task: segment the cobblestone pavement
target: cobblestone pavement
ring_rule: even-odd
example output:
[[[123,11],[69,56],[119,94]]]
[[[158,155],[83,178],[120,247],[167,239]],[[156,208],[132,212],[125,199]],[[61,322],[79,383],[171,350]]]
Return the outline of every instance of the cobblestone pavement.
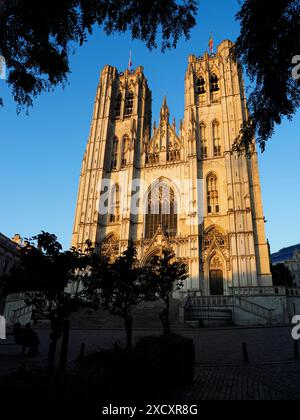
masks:
[[[193,338],[196,350],[196,359],[197,363],[194,384],[190,389],[184,389],[175,395],[176,399],[187,401],[218,400],[300,400],[300,363],[293,360],[293,341],[291,337],[291,328],[286,327],[275,328],[215,329],[194,329],[177,330],[176,333]],[[72,330],[70,336],[69,362],[74,361],[79,354],[81,344],[85,344],[87,353],[111,347],[117,342],[125,342],[125,332],[120,330]],[[40,365],[46,363],[49,330],[37,330],[41,341],[41,355],[36,359],[32,360],[21,357],[17,354],[6,354],[0,346],[0,371],[2,375],[11,371],[17,366],[34,364]],[[161,330],[135,330],[135,339],[148,335],[159,335]],[[242,358],[242,343],[247,343],[250,363],[244,364]],[[6,352],[10,351],[8,346]]]
[[[293,360],[293,341],[291,337],[291,328],[287,327],[280,328],[226,329],[194,329],[176,330],[176,333],[193,339],[196,347],[196,362],[202,365],[235,365],[242,363],[242,344],[246,343],[251,363],[261,363],[288,362]],[[87,352],[95,351],[100,348],[108,348],[113,346],[115,342],[125,342],[125,335],[124,331],[118,330],[99,330],[83,331],[73,330],[71,334],[70,343],[71,350],[70,359],[74,359],[79,354],[81,343],[85,343]],[[146,335],[156,335],[161,334],[161,330],[136,330],[134,334],[136,340]]]
[[[258,365],[244,366],[215,366],[197,367],[193,386],[189,389],[182,390],[174,397],[179,400],[188,401],[203,401],[210,400],[214,401],[223,400],[241,400],[245,401],[250,400],[300,400],[300,363],[290,363],[288,364]]]

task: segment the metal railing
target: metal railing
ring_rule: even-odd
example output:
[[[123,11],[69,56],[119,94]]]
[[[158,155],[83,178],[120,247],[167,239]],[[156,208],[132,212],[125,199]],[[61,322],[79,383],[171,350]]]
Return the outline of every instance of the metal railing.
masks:
[[[223,308],[222,311],[226,310],[230,310],[232,312],[235,308],[239,308],[253,315],[266,320],[271,323],[272,319],[273,310],[265,307],[256,303],[250,301],[240,296],[230,295],[232,296],[218,296],[196,297],[192,297],[188,298],[185,307],[185,311],[193,310],[203,310],[203,309],[211,311],[218,310],[218,308]]]
[[[192,306],[185,309],[185,322],[202,321],[206,321],[223,322],[232,323],[233,317],[232,310],[227,309],[207,308]]]
[[[233,302],[234,298],[231,296],[207,296],[205,297],[192,297],[188,298],[187,302],[187,306],[192,305],[192,306],[209,307],[224,307],[233,306]]]
[[[274,286],[259,286],[255,287],[235,287],[229,288],[230,294],[236,296],[278,296],[300,296],[300,288],[290,288],[279,286],[278,287]]]

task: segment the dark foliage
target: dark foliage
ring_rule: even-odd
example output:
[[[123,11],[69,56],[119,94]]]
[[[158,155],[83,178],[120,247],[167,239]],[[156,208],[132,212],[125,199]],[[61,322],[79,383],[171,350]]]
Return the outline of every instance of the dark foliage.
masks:
[[[77,284],[79,280],[83,278],[83,272],[89,264],[89,253],[84,253],[74,250],[63,252],[62,247],[57,240],[56,236],[45,232],[29,240],[29,244],[20,251],[20,262],[6,279],[5,290],[6,295],[13,293],[24,293],[26,303],[33,308],[38,317],[51,321],[51,340],[49,352],[49,368],[53,369],[57,343],[62,333],[64,322],[73,312],[76,312],[85,305],[79,289],[73,291],[71,295],[67,288],[72,284]]]
[[[175,335],[168,336],[146,337],[140,340],[134,348],[130,351],[125,349],[117,348],[88,355],[82,366],[83,369],[92,369],[101,373],[106,386],[106,390],[110,395],[114,395],[117,399],[130,400],[137,400],[144,401],[146,395],[150,398],[156,399],[163,396],[167,398],[167,393],[179,387],[191,384],[193,380],[193,376],[195,360],[195,352],[193,340]]]
[[[86,299],[91,305],[95,309],[102,307],[112,314],[123,318],[127,334],[127,347],[132,348],[132,332],[133,324],[132,311],[141,303],[145,300],[150,291],[149,272],[147,268],[141,267],[137,259],[136,250],[131,244],[128,249],[118,258],[114,262],[110,262],[106,257],[102,257],[102,264],[93,264],[90,274],[85,283],[85,293]]]
[[[154,290],[154,295],[157,300],[163,300],[165,307],[164,311],[159,315],[162,322],[164,334],[168,336],[171,332],[170,325],[170,304],[171,294],[182,289],[185,280],[189,277],[187,265],[181,260],[176,258],[175,253],[170,249],[164,249],[162,255],[163,256],[156,256],[150,260],[149,270],[152,286],[152,290]]]
[[[4,56],[9,70],[8,83],[12,88],[14,98],[20,108],[31,106],[34,98],[42,92],[65,82],[70,71],[69,57],[76,44],[82,45],[87,39],[87,35],[92,33],[95,25],[102,27],[107,35],[119,32],[131,31],[133,39],[139,39],[146,43],[149,49],[157,47],[157,36],[161,35],[162,50],[175,46],[182,35],[189,39],[190,30],[196,24],[195,17],[197,9],[197,2],[193,0],[176,1],[171,0],[45,0],[2,0],[0,6],[0,55]]]
[[[275,286],[279,286],[292,287],[294,283],[294,277],[289,268],[283,264],[279,264],[271,266],[271,270],[273,278],[273,285]]]
[[[160,366],[161,382],[170,388],[190,384],[193,382],[193,377],[195,361],[195,347],[192,339],[191,339],[173,334],[156,337],[146,337],[141,339],[137,344],[137,350],[146,355],[152,355],[152,357],[159,361]],[[173,369],[175,365],[177,369]]]
[[[33,305],[37,311],[47,319],[53,320],[57,318],[64,318],[71,312],[77,308],[79,301],[77,302],[76,296],[72,296],[66,292],[67,287],[78,278],[76,273],[78,269],[84,267],[86,263],[85,256],[74,250],[63,252],[60,244],[57,240],[56,236],[44,232],[33,238],[20,252],[20,261],[7,278],[6,285],[6,294],[17,293],[24,292],[27,296],[28,304]]]
[[[162,50],[175,46],[182,35],[189,39],[191,29],[195,26],[198,3],[193,0],[176,1],[172,0],[64,0],[46,0],[42,2],[37,0],[0,0],[0,55],[5,57],[8,69],[8,81],[19,110],[23,107],[27,108],[33,104],[33,99],[42,92],[51,90],[57,85],[66,83],[70,69],[70,56],[76,45],[82,45],[96,25],[102,27],[106,34],[121,33],[129,30],[133,38],[142,40],[150,49],[157,46],[157,38],[161,39]],[[234,53],[236,57],[244,66],[253,84],[248,103],[249,117],[236,140],[235,149],[252,152],[255,136],[263,152],[276,127],[285,117],[291,120],[300,104],[300,79],[296,80],[292,77],[292,71],[295,66],[291,59],[300,53],[296,47],[300,32],[300,0],[277,0],[271,3],[265,0],[245,0],[237,17],[241,24],[241,33],[237,41]]]
[[[160,401],[165,404],[168,400],[172,401],[178,393],[178,389],[191,384],[193,380],[194,362],[194,345],[192,339],[176,336],[167,337],[152,337],[142,339],[132,351],[116,348],[112,350],[102,351],[88,355],[81,364],[63,375],[48,375],[47,371],[31,369],[21,369],[15,374],[9,377],[0,378],[0,391],[2,398],[10,408],[10,414],[24,415],[24,410],[30,411],[30,415],[40,414],[47,406],[47,415],[52,415],[56,419],[58,411],[61,414],[74,415],[76,419],[80,413],[81,418],[94,418],[99,412],[102,405],[107,406],[108,402],[119,402],[129,401],[133,403],[144,403],[146,397],[148,401]]]
[[[295,66],[292,62],[293,57],[300,54],[298,47],[300,31],[300,0],[277,0],[272,2],[264,0],[245,0],[237,17],[241,24],[241,32],[235,47],[235,54],[238,60],[245,66],[247,73],[254,85],[251,91],[248,103],[250,117],[243,127],[239,137],[236,142],[236,147],[240,149],[245,147],[248,151],[252,150],[254,136],[264,152],[268,139],[273,135],[275,126],[282,123],[283,118],[293,119],[292,118],[300,104],[300,79],[296,80],[292,77],[292,71]]]

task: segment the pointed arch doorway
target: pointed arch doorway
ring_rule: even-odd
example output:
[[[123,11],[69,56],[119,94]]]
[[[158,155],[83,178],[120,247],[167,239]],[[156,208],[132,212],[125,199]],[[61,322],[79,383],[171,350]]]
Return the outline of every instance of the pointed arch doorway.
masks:
[[[224,296],[225,293],[224,282],[223,265],[221,259],[216,254],[211,260],[210,264],[209,279],[210,295],[213,296]]]
[[[224,294],[224,283],[223,272],[220,270],[211,270],[210,273],[210,295],[213,296],[223,296]]]

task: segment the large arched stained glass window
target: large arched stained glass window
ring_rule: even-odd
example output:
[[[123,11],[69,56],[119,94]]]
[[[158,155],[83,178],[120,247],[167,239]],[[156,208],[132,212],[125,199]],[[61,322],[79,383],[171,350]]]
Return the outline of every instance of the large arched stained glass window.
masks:
[[[150,191],[147,202],[147,208],[145,232],[145,239],[152,239],[160,227],[166,236],[173,237],[177,235],[178,214],[176,198],[174,190],[164,182],[160,182]]]

